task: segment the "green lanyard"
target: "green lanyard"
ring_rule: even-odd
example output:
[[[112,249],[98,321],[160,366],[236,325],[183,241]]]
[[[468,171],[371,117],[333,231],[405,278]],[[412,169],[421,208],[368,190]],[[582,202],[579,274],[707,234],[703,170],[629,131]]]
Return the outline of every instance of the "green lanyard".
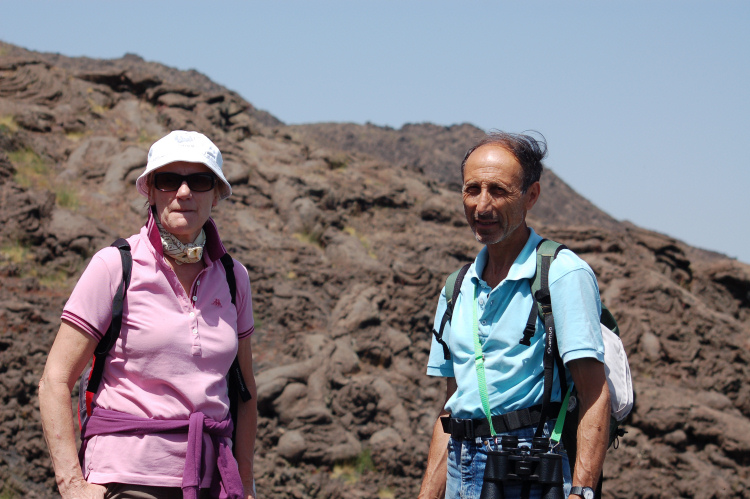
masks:
[[[563,429],[569,401],[572,389],[572,384],[566,393],[562,402],[559,414],[554,428],[552,433],[550,437],[550,442],[552,447],[557,446],[560,442]],[[560,373],[560,375],[565,375],[565,373]]]
[[[491,436],[495,438],[496,434],[493,426],[487,390],[484,363],[484,355],[479,337],[478,313],[477,312],[478,306],[477,299],[479,291],[478,285],[475,289],[473,305],[473,322],[474,352],[475,364],[479,387],[479,392],[484,412],[488,420]]]
[[[479,288],[476,286],[474,295],[473,312],[474,356],[479,388],[479,392],[483,410],[488,421],[492,438],[497,435],[493,426],[486,383],[484,363],[484,355],[479,337],[478,310],[478,300]],[[572,387],[572,385],[568,390],[563,399],[558,417],[550,439],[552,445],[556,446],[560,441]],[[559,375],[566,375],[563,372]]]

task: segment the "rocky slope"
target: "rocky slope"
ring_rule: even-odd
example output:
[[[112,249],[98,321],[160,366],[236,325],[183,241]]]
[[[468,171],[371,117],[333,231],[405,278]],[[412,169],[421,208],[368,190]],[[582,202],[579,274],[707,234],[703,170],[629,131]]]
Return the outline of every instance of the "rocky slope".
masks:
[[[399,130],[346,124],[288,126],[196,72],[182,72],[129,55],[119,60],[101,61],[34,53],[0,42],[0,434],[0,493],[5,497],[55,497],[54,481],[39,422],[36,386],[57,327],[63,302],[91,254],[117,237],[135,232],[145,218],[144,202],[132,186],[153,141],[172,129],[198,129],[211,136],[222,150],[235,195],[218,206],[215,217],[229,250],[250,269],[257,326],[253,344],[261,414],[257,455],[258,487],[265,497],[293,498],[416,497],[425,460],[430,429],[441,403],[443,384],[424,375],[436,298],[445,277],[479,250],[464,222],[455,186],[458,161],[480,131],[471,126],[408,125]],[[580,197],[551,172],[544,173],[544,202],[532,212],[532,225],[547,236],[563,241],[587,260],[599,276],[603,298],[619,319],[633,370],[638,402],[619,448],[608,452],[605,497],[750,497],[750,267],[718,254],[698,250],[665,236],[617,222]]]

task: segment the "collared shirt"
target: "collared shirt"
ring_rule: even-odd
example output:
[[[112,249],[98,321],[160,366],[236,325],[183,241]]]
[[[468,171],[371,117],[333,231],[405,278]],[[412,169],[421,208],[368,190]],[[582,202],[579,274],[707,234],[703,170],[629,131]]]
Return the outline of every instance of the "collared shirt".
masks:
[[[236,260],[234,267],[237,285],[236,308],[232,303],[224,268],[219,259],[225,252],[212,219],[204,226],[207,238],[203,259],[204,267],[187,294],[163,255],[160,237],[152,216],[139,233],[128,238],[133,260],[132,275],[125,302],[120,337],[107,356],[100,389],[93,400],[96,406],[145,418],[164,419],[186,419],[197,411],[218,422],[227,418],[229,404],[225,376],[237,353],[239,339],[249,336],[254,330],[249,279],[246,268]],[[133,437],[122,435],[95,435],[88,444],[84,462],[84,476],[92,483],[117,482],[146,485],[181,486],[188,435],[177,433]],[[112,299],[122,279],[122,267],[118,249],[109,247],[97,252],[85,270],[64,308],[62,318],[99,340],[111,323]],[[205,437],[209,462],[215,462],[215,455],[209,437]]]
[[[533,304],[530,285],[536,270],[536,246],[543,239],[531,229],[529,238],[511,267],[506,278],[493,289],[481,277],[488,258],[487,247],[483,248],[467,272],[455,305],[452,322],[446,326],[443,337],[450,349],[452,359],[444,360],[442,346],[433,338],[427,369],[427,375],[456,378],[457,389],[444,408],[457,418],[485,418],[480,399],[474,356],[473,323],[472,308],[476,302],[480,341],[485,357],[486,382],[492,415],[501,414],[541,403],[543,392],[543,369],[544,329],[541,319],[537,317],[536,331],[529,347],[519,344]],[[601,304],[595,275],[586,263],[569,250],[562,250],[551,265],[549,278],[559,351],[565,363],[581,358],[594,358],[603,363],[604,349],[600,325]],[[442,289],[435,317],[436,330],[446,309],[445,288]],[[561,400],[556,370],[551,400]]]

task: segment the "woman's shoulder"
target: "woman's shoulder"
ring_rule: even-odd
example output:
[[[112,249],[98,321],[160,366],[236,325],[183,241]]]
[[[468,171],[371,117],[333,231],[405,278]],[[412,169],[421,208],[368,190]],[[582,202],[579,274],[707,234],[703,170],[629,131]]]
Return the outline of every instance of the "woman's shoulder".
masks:
[[[233,271],[234,271],[238,294],[249,294],[250,285],[249,274],[247,269],[245,265],[240,261],[232,256],[233,266]]]
[[[226,253],[222,258],[223,260],[227,254],[231,257],[232,263],[232,271],[234,275],[234,279],[236,294],[236,298],[238,305],[249,302],[248,298],[251,296],[250,280],[248,271],[244,264],[239,260]],[[224,278],[228,280],[225,273],[226,267],[223,263],[217,260],[214,263],[215,272],[222,272],[218,275],[226,276]],[[221,271],[217,269],[221,267]]]
[[[108,246],[101,248],[93,255],[92,259],[98,259],[102,260],[106,263],[108,263],[120,260],[119,251],[116,247],[112,246]]]
[[[86,269],[86,273],[97,272],[106,272],[112,274],[119,271],[122,267],[121,258],[118,249],[112,246],[108,246],[100,249],[93,255]]]
[[[105,267],[111,271],[115,271],[120,272],[122,268],[122,257],[121,252],[114,241],[111,245],[100,248],[92,257],[89,266]],[[126,253],[126,258],[133,259],[133,253],[140,243],[140,239],[137,234],[124,240],[128,243],[129,249]]]
[[[232,255],[232,259],[234,267],[235,273],[238,273],[238,271],[245,275],[248,275],[248,271],[247,268],[244,263],[243,263],[239,260],[233,256]]]

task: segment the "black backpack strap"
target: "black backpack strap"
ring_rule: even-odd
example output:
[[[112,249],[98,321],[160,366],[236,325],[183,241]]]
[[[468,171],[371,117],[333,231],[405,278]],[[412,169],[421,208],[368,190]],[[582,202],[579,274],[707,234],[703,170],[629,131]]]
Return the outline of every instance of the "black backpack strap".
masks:
[[[537,310],[543,321],[545,332],[545,344],[543,357],[544,377],[544,389],[542,401],[542,412],[543,416],[537,428],[535,436],[540,438],[543,433],[544,423],[556,415],[551,413],[551,397],[554,380],[554,369],[557,364],[561,393],[567,393],[567,382],[563,363],[558,348],[549,285],[549,272],[551,264],[558,254],[566,246],[546,239],[541,241],[537,247],[537,271],[531,286],[533,295],[537,304]]]
[[[132,258],[128,242],[122,238],[118,238],[111,246],[117,247],[120,254],[122,265],[122,280],[115,294],[112,304],[112,318],[109,329],[99,342],[94,353],[94,362],[92,368],[91,374],[86,391],[95,394],[98,390],[99,385],[102,377],[106,357],[108,353],[115,344],[120,334],[124,306],[124,302],[129,285],[132,271]]]
[[[231,301],[236,307],[236,278],[233,270],[234,264],[232,257],[228,253],[224,253],[220,259],[224,267],[226,274],[226,278],[229,288],[231,296]]]
[[[445,360],[450,360],[451,357],[449,348],[443,337],[444,329],[447,323],[451,321],[456,301],[460,293],[462,282],[471,264],[465,264],[464,266],[448,276],[445,286],[446,298],[446,309],[441,320],[439,331],[433,329],[433,333],[438,343],[442,346]]]
[[[531,296],[533,301],[529,316],[524,330],[522,339],[519,342],[519,344],[527,346],[531,346],[531,339],[534,335],[536,331],[536,321],[538,314],[538,303],[535,296],[532,291]]]
[[[228,393],[230,404],[230,415],[234,427],[232,435],[232,441],[235,442],[236,436],[236,425],[238,409],[238,394],[244,403],[249,401],[252,397],[244,379],[239,362],[238,356],[236,356],[227,375],[227,381]],[[236,305],[236,291],[237,293],[236,279],[233,268],[234,264],[232,257],[227,252],[220,258],[225,270],[227,283],[230,291],[232,304]]]

